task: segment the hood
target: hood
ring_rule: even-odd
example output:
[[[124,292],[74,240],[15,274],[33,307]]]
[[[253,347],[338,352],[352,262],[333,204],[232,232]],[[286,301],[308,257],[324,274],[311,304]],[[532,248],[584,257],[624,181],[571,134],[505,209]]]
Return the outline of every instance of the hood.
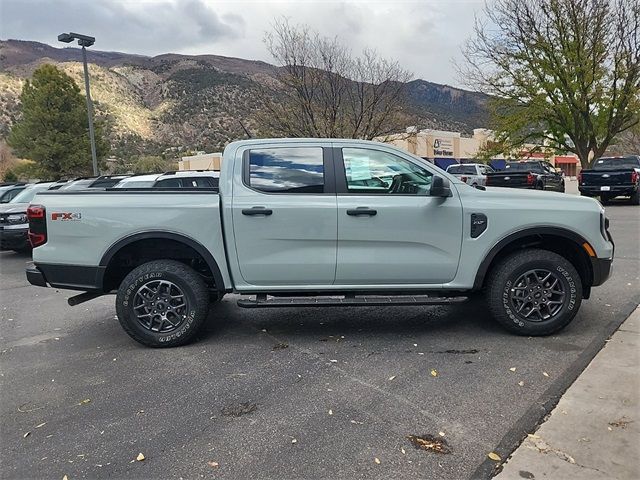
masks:
[[[0,204],[0,214],[24,213],[26,213],[29,203],[8,203],[4,204]]]
[[[498,202],[504,205],[508,205],[513,209],[535,209],[542,208],[551,211],[562,209],[566,209],[588,211],[600,211],[603,207],[598,201],[592,198],[557,192],[528,189],[522,189],[502,187],[486,187],[486,191],[474,189],[463,191],[467,195],[472,194],[485,201],[494,202]]]

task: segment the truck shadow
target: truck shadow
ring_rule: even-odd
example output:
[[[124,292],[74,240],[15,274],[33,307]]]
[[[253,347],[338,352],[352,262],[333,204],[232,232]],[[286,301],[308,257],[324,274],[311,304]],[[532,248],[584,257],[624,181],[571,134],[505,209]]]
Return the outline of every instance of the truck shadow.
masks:
[[[490,316],[482,302],[477,300],[470,300],[462,304],[442,306],[376,307],[263,308],[259,309],[243,309],[236,305],[236,298],[231,297],[216,305],[212,306],[207,324],[199,336],[201,341],[212,340],[216,341],[226,336],[252,335],[258,332],[268,332],[271,336],[293,337],[320,340],[334,336],[362,336],[391,334],[396,335],[436,334],[443,335],[508,335]]]

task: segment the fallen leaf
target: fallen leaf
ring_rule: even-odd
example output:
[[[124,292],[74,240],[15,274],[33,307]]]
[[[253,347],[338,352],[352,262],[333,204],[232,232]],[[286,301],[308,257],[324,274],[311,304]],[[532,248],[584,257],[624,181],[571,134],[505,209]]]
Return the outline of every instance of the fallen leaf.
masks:
[[[214,461],[208,461],[207,463],[210,467],[215,468],[219,466],[219,463]]]
[[[440,430],[439,435],[443,437],[445,436],[445,433],[442,431],[441,432]]]
[[[522,387],[523,385],[524,387],[524,383],[523,381],[519,381],[518,384],[518,385]]]
[[[512,372],[515,372],[516,371],[516,367],[511,367],[509,370]]]
[[[541,437],[537,435],[533,434],[528,434],[527,436],[530,438],[536,439],[540,439]]]
[[[430,371],[431,376],[436,377],[438,376],[438,374],[437,370],[433,369],[432,368],[431,373]]]
[[[610,431],[614,430],[609,426],[606,428]]]
[[[79,405],[83,405],[87,404],[91,402],[91,399],[85,399],[81,401],[77,404]]]
[[[422,436],[410,435],[407,437],[417,450],[418,449],[443,454],[451,454],[451,448],[445,439],[439,438],[432,435],[427,434]]]
[[[69,480],[67,475],[64,475],[62,480]]]
[[[137,457],[136,458],[137,461],[141,461],[140,462],[145,460],[145,455],[144,457],[143,453],[139,453]]]
[[[405,452],[404,448],[401,448],[401,453],[406,454],[406,450]]]
[[[543,374],[545,377],[549,377],[549,374],[547,372],[543,372]]]
[[[46,422],[44,422],[40,424],[35,427],[36,428],[40,428],[45,425],[46,425]]]
[[[330,409],[329,408],[328,413],[329,415],[333,415],[333,411]]]
[[[609,426],[614,427],[618,427],[624,429],[626,428],[628,424],[633,422],[633,420],[626,420],[624,416],[620,419],[612,422],[609,422]]]
[[[382,462],[379,460],[380,459],[376,457],[375,456],[374,461],[376,464],[380,464]]]
[[[395,379],[396,377],[396,375],[394,375],[390,377],[389,376],[388,380],[391,381]]]
[[[497,454],[494,452],[490,452],[488,455],[488,457],[492,460],[497,461],[501,461],[501,457]]]
[[[23,436],[23,438],[29,437],[28,436],[32,433],[30,431],[26,432]]]

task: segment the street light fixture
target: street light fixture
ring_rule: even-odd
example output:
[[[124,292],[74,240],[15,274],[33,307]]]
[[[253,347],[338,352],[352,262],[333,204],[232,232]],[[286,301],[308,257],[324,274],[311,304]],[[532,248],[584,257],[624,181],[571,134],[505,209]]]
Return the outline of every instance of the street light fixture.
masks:
[[[70,43],[77,38],[79,44],[82,48],[85,87],[87,108],[88,115],[89,131],[91,147],[93,170],[94,175],[99,175],[96,150],[95,141],[95,137],[93,121],[93,105],[90,94],[89,79],[86,52],[86,48],[91,46],[96,42],[94,37],[71,32],[58,35],[58,41],[66,43]]]

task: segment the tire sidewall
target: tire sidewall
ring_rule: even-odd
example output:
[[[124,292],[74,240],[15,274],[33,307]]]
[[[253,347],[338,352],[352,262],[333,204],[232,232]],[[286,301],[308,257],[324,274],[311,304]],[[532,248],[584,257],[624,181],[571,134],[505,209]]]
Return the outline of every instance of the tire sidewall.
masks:
[[[501,303],[504,313],[514,328],[526,330],[530,328],[538,329],[542,327],[566,323],[574,317],[580,307],[581,297],[579,291],[581,284],[574,269],[569,270],[564,266],[550,261],[542,260],[525,262],[511,271],[503,285],[501,291]],[[535,322],[519,317],[514,311],[510,299],[510,291],[513,286],[519,277],[526,272],[535,269],[543,269],[551,272],[558,277],[567,295],[565,302],[559,312],[554,315],[551,319]]]
[[[173,343],[178,343],[186,335],[190,334],[198,315],[196,295],[192,287],[184,278],[167,271],[158,270],[132,275],[135,271],[124,279],[127,288],[119,290],[117,297],[117,304],[118,316],[121,322],[125,322],[130,329],[134,330],[137,335],[159,346],[169,346]],[[135,295],[141,286],[150,281],[167,280],[177,285],[183,292],[187,300],[188,308],[186,317],[177,329],[165,333],[153,332],[143,327],[139,322],[133,309]]]

